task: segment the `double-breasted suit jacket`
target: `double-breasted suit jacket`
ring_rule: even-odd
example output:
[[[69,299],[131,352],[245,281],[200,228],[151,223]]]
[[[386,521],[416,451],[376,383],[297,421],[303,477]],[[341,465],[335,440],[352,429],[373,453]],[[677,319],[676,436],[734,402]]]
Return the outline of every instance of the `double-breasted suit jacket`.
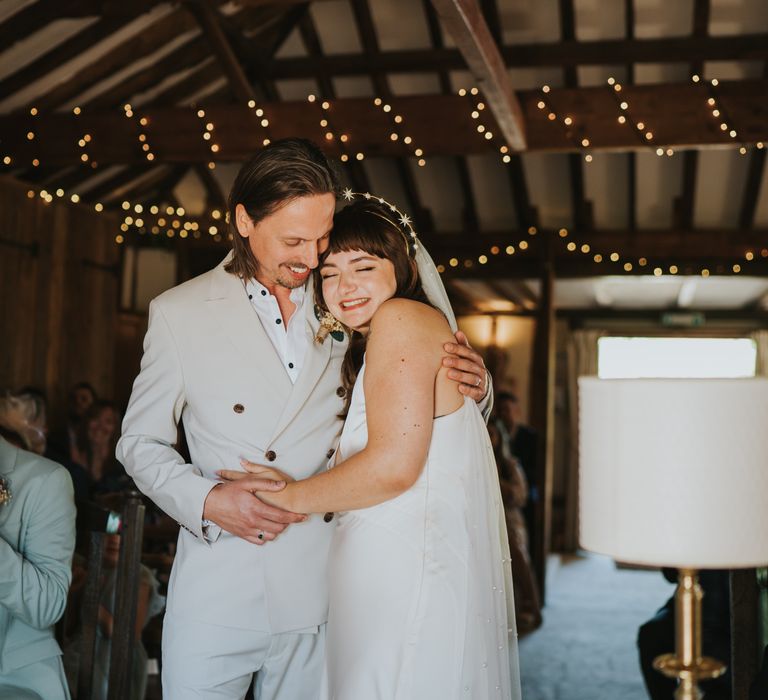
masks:
[[[305,522],[289,526],[277,539],[259,547],[216,528],[205,537],[201,520],[206,496],[215,483],[217,468],[239,469],[239,457],[278,468],[298,480],[324,469],[341,427],[338,415],[343,406],[343,391],[339,389],[340,369],[347,344],[328,337],[322,345],[311,342],[320,324],[315,317],[311,284],[303,318],[292,318],[291,323],[303,323],[311,340],[296,384],[291,381],[246,294],[242,280],[224,270],[228,257],[216,268],[159,296],[152,302],[140,373],[135,381],[116,454],[140,489],[182,525],[169,588],[168,611],[206,623],[277,633],[309,628],[325,622],[327,611],[326,561],[334,524],[315,514]],[[192,463],[187,463],[173,447],[182,420]]]
[[[47,664],[45,669],[36,668],[39,663],[57,658],[62,653],[54,637],[53,625],[61,618],[65,608],[71,577],[71,563],[75,542],[75,509],[71,479],[65,468],[34,453],[19,449],[0,437],[0,477],[7,486],[12,498],[0,506],[0,697],[11,697],[3,694],[6,681],[24,688],[35,689],[45,698],[62,698],[67,694],[61,663]]]

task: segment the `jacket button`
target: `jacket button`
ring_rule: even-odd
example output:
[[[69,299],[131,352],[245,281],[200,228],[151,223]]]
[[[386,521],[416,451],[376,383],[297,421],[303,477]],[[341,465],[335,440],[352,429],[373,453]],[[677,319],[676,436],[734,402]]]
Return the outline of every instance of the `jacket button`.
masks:
[[[334,516],[334,512],[327,512],[323,517],[323,519],[326,523],[331,522]]]
[[[245,408],[242,404],[238,403],[233,406],[233,411],[238,414],[240,414],[244,412]]]
[[[332,458],[335,452],[336,451],[332,448],[328,450],[326,454],[326,458],[328,459]]]
[[[265,453],[265,459],[270,462],[276,461],[275,460],[277,456],[275,451],[271,450],[270,450]]]
[[[336,395],[341,398],[345,397],[347,392],[345,388],[343,386],[339,386],[336,391]]]

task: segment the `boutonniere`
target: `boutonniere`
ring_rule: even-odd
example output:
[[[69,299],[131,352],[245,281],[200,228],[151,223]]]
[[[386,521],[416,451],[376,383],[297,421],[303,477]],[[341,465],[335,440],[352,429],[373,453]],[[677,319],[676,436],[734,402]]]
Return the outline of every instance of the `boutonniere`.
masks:
[[[0,506],[7,504],[11,500],[12,496],[8,482],[4,479],[0,477]]]
[[[332,338],[340,342],[344,340],[345,327],[329,312],[322,310],[316,303],[314,307],[315,316],[320,322],[319,328],[314,338],[315,343],[321,344],[325,342],[326,337],[330,334]]]

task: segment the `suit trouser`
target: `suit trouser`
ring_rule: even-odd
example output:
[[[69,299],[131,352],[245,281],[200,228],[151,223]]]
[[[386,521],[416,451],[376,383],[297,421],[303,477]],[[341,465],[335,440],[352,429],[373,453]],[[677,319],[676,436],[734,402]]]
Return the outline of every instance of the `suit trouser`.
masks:
[[[163,700],[243,700],[256,673],[254,696],[257,700],[314,700],[318,699],[324,659],[325,625],[307,632],[296,632],[275,634],[214,625],[178,617],[166,612],[163,626],[162,659]]]
[[[49,700],[69,700],[70,696],[60,655],[35,662],[6,673],[0,673],[0,700],[30,700],[34,699]]]

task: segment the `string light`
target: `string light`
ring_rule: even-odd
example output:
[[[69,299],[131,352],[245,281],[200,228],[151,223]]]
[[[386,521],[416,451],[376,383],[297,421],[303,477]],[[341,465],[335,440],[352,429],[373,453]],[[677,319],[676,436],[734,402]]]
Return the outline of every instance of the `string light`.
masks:
[[[637,134],[640,143],[646,146],[652,146],[655,137],[652,130],[642,121],[634,119],[630,112],[630,103],[625,95],[620,94],[623,89],[621,84],[614,78],[610,77],[607,81],[608,85],[612,88],[611,92],[617,105],[619,112],[617,120],[621,125],[628,124],[634,127],[633,131]],[[666,149],[658,147],[654,150],[658,156],[673,155],[674,151],[670,148]]]
[[[402,140],[403,144],[413,150],[413,154],[417,159],[417,163],[419,167],[423,167],[427,164],[423,154],[423,150],[414,143],[413,138],[409,135],[402,136],[401,131],[404,125],[404,118],[399,114],[391,114],[392,121],[394,125],[393,130],[390,134],[390,140],[395,141]],[[385,103],[382,99],[378,97],[374,99],[374,105],[382,109],[385,114],[391,113],[391,106]]]
[[[546,112],[548,121],[555,122],[562,125],[566,138],[574,144],[578,149],[587,149],[591,144],[590,139],[585,136],[583,126],[578,134],[574,126],[574,121],[573,117],[569,115],[561,116],[553,106],[549,97],[550,88],[547,84],[541,87],[542,96],[537,103],[537,108],[541,111]],[[584,153],[584,161],[590,164],[593,160],[593,155],[589,153]]]
[[[149,124],[149,119],[145,116],[135,118],[138,123],[138,132],[137,136],[141,150],[147,161],[154,161],[155,155],[149,143],[146,128]],[[131,120],[136,116],[130,104],[126,103],[123,107],[125,117]],[[85,162],[87,159],[87,154],[83,154],[80,159]]]
[[[345,163],[349,162],[352,156],[348,148],[349,140],[349,135],[346,133],[338,133],[334,128],[331,122],[331,104],[328,100],[324,100],[320,103],[321,117],[319,124],[323,131],[325,140],[330,143],[335,141],[338,147],[341,151],[340,160]],[[310,94],[307,98],[308,102],[312,104],[316,102],[317,98],[314,94]],[[358,152],[353,156],[359,161],[364,160],[364,153]],[[381,104],[381,99],[377,98],[378,102],[374,101],[377,106]]]

